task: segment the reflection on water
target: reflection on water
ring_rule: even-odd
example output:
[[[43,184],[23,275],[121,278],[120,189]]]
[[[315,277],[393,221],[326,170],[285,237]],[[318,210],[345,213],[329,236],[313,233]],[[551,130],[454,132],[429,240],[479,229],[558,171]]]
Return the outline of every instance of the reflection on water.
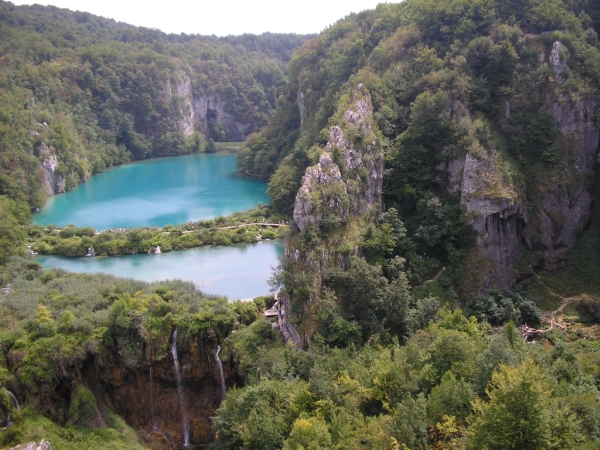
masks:
[[[57,256],[38,256],[35,260],[47,268],[55,267],[77,273],[93,273],[104,272],[112,275],[144,281],[155,281],[171,279],[179,279],[193,282],[201,290],[210,294],[224,295],[231,299],[246,299],[269,294],[268,280],[283,254],[283,241],[269,241],[252,244],[243,244],[228,246],[209,246],[193,249],[157,254],[141,254],[112,257],[92,257],[72,258]]]

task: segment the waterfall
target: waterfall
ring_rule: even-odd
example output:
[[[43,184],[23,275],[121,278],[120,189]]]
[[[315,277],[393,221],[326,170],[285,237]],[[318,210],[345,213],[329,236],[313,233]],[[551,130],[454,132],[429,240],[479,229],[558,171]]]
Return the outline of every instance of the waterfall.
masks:
[[[220,344],[217,348],[215,355],[215,359],[218,367],[220,376],[220,380],[222,396],[222,400],[224,401],[226,397],[226,389],[225,382],[223,374],[222,364],[220,359],[219,357],[219,353],[221,349]]]
[[[4,388],[3,389],[12,400],[14,405],[14,407],[17,411],[21,410],[17,399],[13,393]],[[7,413],[5,424],[6,428],[12,426],[12,423],[10,419],[10,415],[8,414]]]
[[[159,254],[161,253],[161,249],[160,246],[157,246],[155,252],[155,254]]]
[[[88,257],[94,257],[95,255],[95,248],[94,250],[93,246],[91,246],[87,248],[87,252],[85,256]]]
[[[15,409],[18,411],[20,410],[20,407],[17,399],[13,393],[5,389],[5,390],[8,395],[12,400],[14,404]]]
[[[181,412],[183,433],[184,443],[184,447],[189,446],[189,421],[187,415],[186,407],[185,398],[181,381],[179,363],[177,353],[176,341],[177,337],[177,330],[175,330],[173,336],[173,343],[171,349],[171,353],[173,357],[176,376],[177,382],[177,387],[179,403]]]

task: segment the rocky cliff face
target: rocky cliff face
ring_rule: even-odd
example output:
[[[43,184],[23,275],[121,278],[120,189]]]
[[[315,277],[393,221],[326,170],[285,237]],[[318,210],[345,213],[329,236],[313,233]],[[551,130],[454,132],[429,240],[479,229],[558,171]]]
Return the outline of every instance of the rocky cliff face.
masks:
[[[64,178],[56,172],[59,163],[56,156],[48,146],[43,141],[40,146],[41,158],[40,164],[43,172],[43,185],[47,195],[52,195],[65,192],[66,182]]]
[[[210,124],[214,122],[219,124],[226,129],[233,140],[238,141],[242,141],[247,137],[248,133],[249,125],[238,122],[234,120],[231,114],[226,111],[226,103],[216,95],[212,94],[197,96],[193,95],[191,83],[190,79],[185,72],[178,72],[175,76],[176,81],[173,85],[170,80],[165,81],[164,96],[167,101],[172,102],[174,97],[178,98],[177,106],[180,118],[179,123],[182,133],[186,136],[191,135],[196,127],[207,137],[210,133]]]
[[[381,211],[381,199],[384,163],[384,153],[374,121],[371,100],[361,84],[351,95],[350,103],[341,106],[336,119],[337,125],[331,126],[328,142],[317,164],[307,169],[296,197],[293,215],[294,221],[304,234],[300,233],[286,240],[286,260],[291,266],[294,279],[308,284],[308,293],[305,284],[301,294],[295,294],[286,299],[286,310],[304,310],[304,320],[297,330],[304,342],[308,344],[312,333],[310,316],[311,312],[310,305],[319,298],[323,272],[332,265],[345,267],[351,256],[357,254],[359,244],[365,225]],[[315,242],[306,238],[313,232],[320,236]]]
[[[154,439],[164,440],[165,446],[152,448],[172,448],[170,441],[181,444],[183,427],[173,359],[168,349],[172,342],[155,342],[152,349],[147,347],[141,350],[142,359],[133,365],[119,347],[103,347],[88,351],[84,361],[75,361],[68,367],[64,367],[62,376],[47,383],[41,383],[32,389],[19,386],[9,386],[20,399],[36,406],[39,411],[59,424],[64,424],[71,420],[70,413],[78,386],[84,386],[93,393],[97,407],[96,417],[88,417],[85,426],[96,427],[105,426],[107,412],[112,411],[124,418],[127,423],[143,435],[154,435]],[[190,424],[190,441],[195,444],[205,444],[214,440],[211,417],[221,403],[222,395],[219,370],[215,362],[215,349],[197,340],[186,340],[179,337],[178,348],[181,379],[187,414]],[[223,371],[226,387],[240,386],[242,382],[234,362],[223,360]],[[6,358],[11,371],[18,371],[22,363],[23,354],[18,351],[14,351]]]
[[[492,263],[486,273],[482,287],[512,287],[518,279],[518,268],[523,259],[525,249],[533,251],[536,257],[532,263],[538,269],[554,270],[563,266],[578,239],[579,234],[587,222],[592,199],[590,179],[597,157],[600,139],[600,124],[593,118],[600,105],[600,99],[593,97],[583,98],[575,102],[565,95],[559,94],[546,98],[547,109],[553,113],[560,136],[559,141],[563,154],[563,160],[549,169],[547,173],[521,183],[507,177],[506,165],[511,163],[494,150],[482,155],[470,154],[437,166],[445,173],[448,189],[452,192],[460,192],[461,200],[476,232],[480,255]],[[559,84],[563,82],[562,74],[567,67],[560,55],[561,43],[556,41],[549,56],[540,55],[540,63],[548,62],[555,72]],[[463,107],[461,112],[452,111],[457,121],[471,120]],[[507,118],[523,105],[508,103],[506,111]],[[510,128],[506,121],[503,126],[509,134]]]
[[[460,192],[461,202],[477,234],[479,254],[492,263],[490,270],[486,270],[482,287],[501,286],[512,286],[516,281],[516,269],[523,255],[522,247],[525,209],[519,186],[513,185],[502,176],[500,166],[502,162],[497,152],[492,152],[482,159],[470,154],[438,167],[447,171],[449,182],[448,189],[452,192]]]
[[[383,152],[373,128],[372,107],[370,97],[362,92],[362,85],[359,85],[352,106],[343,113],[341,124],[331,127],[328,143],[320,157],[318,164],[307,169],[295,201],[293,217],[300,230],[311,228],[329,227],[347,222],[351,218],[368,212],[370,208],[380,209],[383,177]]]

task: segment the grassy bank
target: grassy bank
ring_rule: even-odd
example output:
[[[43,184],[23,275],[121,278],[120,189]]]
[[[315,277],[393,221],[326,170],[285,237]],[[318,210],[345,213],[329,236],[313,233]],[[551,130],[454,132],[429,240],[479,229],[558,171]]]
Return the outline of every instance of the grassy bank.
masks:
[[[274,214],[269,206],[260,206],[245,212],[235,213],[227,217],[219,216],[213,219],[187,223],[175,226],[167,225],[163,228],[149,227],[126,229],[116,228],[99,233],[91,227],[78,228],[71,225],[59,230],[53,226],[45,227],[38,225],[31,225],[28,230],[29,238],[28,247],[33,253],[79,257],[89,254],[92,246],[95,256],[107,256],[140,253],[155,253],[159,246],[161,252],[199,247],[205,245],[229,245],[237,243],[254,243],[262,240],[282,238],[287,232],[286,218],[278,214]]]

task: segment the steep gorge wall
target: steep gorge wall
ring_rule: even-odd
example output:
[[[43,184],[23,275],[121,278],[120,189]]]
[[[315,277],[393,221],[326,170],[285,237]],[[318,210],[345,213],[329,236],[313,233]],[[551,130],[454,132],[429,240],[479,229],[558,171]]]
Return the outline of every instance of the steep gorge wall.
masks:
[[[70,412],[78,386],[84,386],[93,393],[97,407],[96,417],[87,417],[84,425],[90,427],[106,426],[107,414],[111,411],[124,418],[129,425],[144,435],[157,434],[167,436],[165,448],[171,448],[169,441],[182,442],[182,423],[173,358],[168,350],[159,354],[158,349],[171,347],[172,342],[161,342],[154,345],[154,350],[147,347],[141,349],[142,359],[132,365],[122,348],[108,346],[88,351],[84,360],[74,362],[67,367],[62,367],[63,375],[57,379],[39,383],[33,389],[13,384],[11,389],[24,404],[32,404],[43,414],[62,426],[72,419]],[[215,349],[196,340],[184,340],[180,338],[178,349],[181,379],[190,426],[190,441],[195,444],[205,444],[214,440],[211,417],[221,403],[222,394],[219,370],[215,361]],[[223,361],[223,374],[227,387],[241,386],[243,381],[233,360]],[[7,361],[10,371],[15,372],[21,369],[23,355],[17,350],[8,354]]]
[[[516,171],[515,164],[494,150],[482,156],[471,154],[439,165],[438,169],[445,173],[446,187],[449,191],[460,193],[461,201],[476,232],[480,255],[491,263],[485,271],[482,288],[497,287],[513,287],[530,265],[535,269],[555,270],[564,266],[588,220],[592,201],[593,175],[600,143],[600,125],[596,117],[600,102],[600,98],[590,95],[574,101],[565,94],[547,95],[545,101],[547,110],[552,112],[559,135],[558,141],[561,148],[561,161],[541,172],[536,172],[527,179],[518,180],[506,175],[506,166],[512,164],[511,170]],[[567,64],[559,58],[558,49],[563,45],[557,40],[548,58],[559,82]],[[502,123],[505,133],[512,133],[508,121],[512,114],[524,106],[516,102],[507,103],[505,119]],[[459,113],[454,112],[456,121],[471,120],[463,105]],[[539,63],[545,62],[546,57],[542,52]]]
[[[536,208],[539,218],[538,229],[541,235],[536,239],[532,239],[531,248],[542,250],[544,268],[551,270],[564,266],[570,251],[576,244],[580,233],[587,223],[592,200],[591,193],[594,167],[596,163],[600,141],[600,124],[594,118],[600,106],[600,98],[590,97],[580,100],[578,104],[574,104],[564,95],[551,102],[550,108],[560,128],[564,144],[570,152],[569,159],[569,167],[560,167],[554,175],[551,183],[537,184],[539,203]]]
[[[236,141],[242,141],[248,136],[251,124],[236,121],[228,111],[226,102],[217,94],[194,96],[190,78],[185,72],[179,71],[173,75],[174,84],[169,79],[165,80],[161,95],[162,100],[170,105],[170,109],[176,120],[179,131],[184,138],[190,137],[195,131],[199,131],[208,138],[214,126],[224,130],[230,139]],[[69,187],[65,178],[58,169],[61,162],[61,158],[54,148],[42,141],[38,146],[40,157],[39,167],[41,171],[43,188],[46,195],[52,195],[63,192],[74,187],[72,182]],[[90,169],[81,177],[81,181],[85,181],[91,176]],[[31,131],[32,135],[39,136],[37,132]]]
[[[209,136],[211,123],[216,123],[227,130],[233,141],[242,141],[247,137],[250,124],[245,123],[241,123],[233,119],[232,115],[227,111],[226,102],[216,94],[211,94],[194,96],[190,79],[184,72],[178,72],[175,76],[177,82],[173,85],[170,80],[166,80],[164,91],[165,99],[171,103],[175,96],[178,100],[179,126],[184,136],[190,136],[197,127],[205,136]]]

